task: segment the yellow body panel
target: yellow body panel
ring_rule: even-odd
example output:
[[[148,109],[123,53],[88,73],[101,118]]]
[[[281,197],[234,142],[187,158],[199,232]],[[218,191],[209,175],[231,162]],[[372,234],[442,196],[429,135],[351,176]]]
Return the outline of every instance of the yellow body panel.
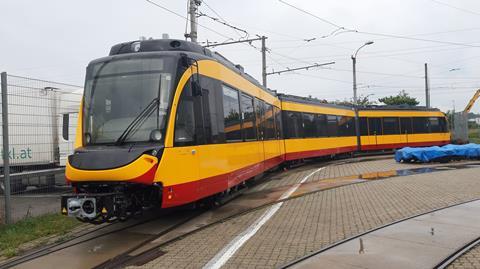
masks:
[[[376,110],[373,110],[369,111],[359,111],[359,117],[445,117],[445,114],[439,111],[402,111]]]
[[[429,134],[411,134],[389,135],[367,136],[361,136],[361,143],[363,146],[370,145],[395,144],[404,143],[418,143],[436,141],[450,141],[450,133],[431,133]]]
[[[219,175],[223,175],[248,166],[263,162],[263,146],[261,141],[253,141],[252,142],[230,143],[181,147],[165,148],[164,152],[155,176],[155,182],[162,182],[164,186],[168,186],[190,182]],[[272,140],[265,143],[269,144],[278,143],[283,140]],[[281,153],[274,155],[273,151],[271,156],[276,157]]]
[[[336,148],[347,147],[352,147],[356,146],[356,137],[326,137],[322,138],[316,138],[294,139],[285,139],[285,145],[286,153],[300,152],[307,151],[320,150]]]
[[[74,150],[83,146],[83,102],[84,104],[83,98],[82,98],[78,115],[76,132],[74,146]]]
[[[349,116],[354,117],[355,114],[353,110],[334,108],[325,106],[317,105],[312,105],[285,101],[283,102],[282,103],[282,110],[314,113],[325,114],[336,115],[345,116]]]
[[[71,166],[67,160],[66,171],[66,177],[71,181],[90,181],[94,180],[105,181],[125,181],[129,180],[134,179],[141,176],[147,172],[151,169],[158,163],[158,159],[156,157],[144,154],[137,159],[133,162],[125,166],[113,169],[103,170],[83,170],[77,169]]]

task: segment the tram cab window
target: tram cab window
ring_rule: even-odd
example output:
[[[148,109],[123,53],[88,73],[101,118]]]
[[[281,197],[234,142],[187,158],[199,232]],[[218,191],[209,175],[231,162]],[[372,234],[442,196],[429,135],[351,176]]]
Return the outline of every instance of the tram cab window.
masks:
[[[338,116],[338,130],[339,136],[355,136],[355,132],[354,119],[353,117],[343,116]]]
[[[265,103],[264,109],[265,113],[265,139],[275,139],[276,135],[275,134],[275,124],[273,110],[273,106],[270,104]]]
[[[429,120],[430,132],[435,133],[439,133],[443,130],[441,130],[440,122],[438,117],[431,117],[427,120]]]
[[[306,138],[310,138],[317,137],[317,128],[315,122],[315,118],[314,114],[308,113],[303,113],[303,121],[304,137]]]
[[[367,136],[368,134],[368,121],[366,117],[360,117],[359,119],[360,131],[360,135],[363,136]]]
[[[413,133],[412,126],[412,118],[407,117],[403,117],[401,118],[400,119],[400,130],[401,134],[411,134]]]
[[[440,132],[444,133],[448,132],[448,128],[446,118],[444,117],[439,117],[440,129],[441,131]]]
[[[317,137],[326,137],[328,136],[327,129],[327,116],[324,114],[316,114],[315,117],[315,123],[317,130]]]
[[[399,134],[399,119],[395,117],[387,117],[383,118],[383,133],[384,135],[388,135]]]
[[[333,137],[338,136],[338,131],[337,116],[335,115],[327,115],[327,134],[329,137]]]
[[[249,141],[256,140],[255,115],[254,109],[253,98],[245,94],[241,94],[241,107],[242,111],[243,129],[243,136],[245,140],[245,141]]]
[[[276,138],[278,139],[282,139],[283,137],[283,136],[282,129],[283,131],[282,125],[282,121],[281,112],[280,108],[274,107],[275,121]]]
[[[381,118],[368,118],[369,124],[369,135],[382,135],[383,133]]]
[[[238,142],[242,140],[241,129],[240,102],[239,104],[239,93],[238,91],[227,86],[223,85],[222,87],[223,93],[223,101],[224,127],[225,137],[227,142]]]
[[[428,133],[429,131],[429,125],[428,118],[420,117],[415,117],[412,119],[413,125],[413,133]]]
[[[285,137],[288,138],[299,138],[303,137],[302,118],[302,113],[298,112],[288,111],[284,111],[283,117],[285,130]]]

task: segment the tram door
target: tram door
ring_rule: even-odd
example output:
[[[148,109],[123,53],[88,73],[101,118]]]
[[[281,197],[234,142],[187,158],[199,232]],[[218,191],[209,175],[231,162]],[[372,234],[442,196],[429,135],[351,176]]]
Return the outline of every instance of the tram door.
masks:
[[[381,118],[370,118],[368,119],[369,123],[369,144],[373,146],[377,146],[379,143],[379,141],[380,135],[381,137],[383,133],[382,126]]]
[[[259,150],[261,156],[262,164],[263,165],[263,161],[265,161],[265,147],[264,143],[265,139],[265,117],[264,102],[260,100],[256,97],[254,100],[255,111],[256,117],[257,137],[259,142],[258,144]]]
[[[412,134],[412,119],[410,118],[400,118],[400,127],[401,139],[401,143],[405,144],[407,147],[409,143],[409,135]]]

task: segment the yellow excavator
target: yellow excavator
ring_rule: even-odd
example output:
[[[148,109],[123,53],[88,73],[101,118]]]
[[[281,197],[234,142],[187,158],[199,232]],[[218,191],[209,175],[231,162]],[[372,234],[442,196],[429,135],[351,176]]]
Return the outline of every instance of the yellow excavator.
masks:
[[[480,96],[480,89],[478,89],[465,108],[463,112],[464,114],[468,114],[475,103]]]

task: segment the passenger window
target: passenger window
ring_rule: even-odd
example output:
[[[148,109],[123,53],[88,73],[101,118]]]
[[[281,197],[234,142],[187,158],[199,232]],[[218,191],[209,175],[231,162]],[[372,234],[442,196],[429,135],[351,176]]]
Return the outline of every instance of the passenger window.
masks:
[[[353,117],[345,116],[338,116],[338,122],[339,130],[338,128],[339,136],[355,136],[355,129]]]
[[[421,117],[414,117],[412,121],[413,121],[413,133],[428,133],[429,131],[428,123],[427,118]]]
[[[400,118],[400,122],[401,134],[412,134],[412,118],[402,118],[404,117]]]
[[[383,133],[384,135],[388,135],[399,134],[399,125],[398,118],[394,117],[386,117],[384,118],[383,119]]]
[[[243,127],[243,136],[245,140],[245,141],[249,141],[256,140],[255,121],[255,116],[253,104],[253,98],[245,94],[241,94],[241,107],[242,111]]]
[[[315,117],[315,124],[317,128],[317,136],[320,137],[326,137],[328,136],[327,129],[327,116],[323,114],[316,114]]]
[[[369,135],[382,135],[383,133],[382,127],[381,118],[370,118],[368,119],[369,123]]]
[[[221,107],[216,104],[221,104],[220,86],[220,82],[210,78],[201,76],[202,90],[202,102],[204,121],[203,119],[204,124],[205,136],[207,144],[211,144],[224,142],[223,131],[223,119]]]
[[[367,136],[368,134],[368,122],[366,117],[360,117],[359,119],[360,131],[360,135],[363,136]]]
[[[283,113],[283,117],[285,129],[285,138],[298,138],[303,137],[302,116],[303,115],[299,112],[285,111]]]
[[[275,107],[274,106],[275,119],[276,137],[277,139],[281,139],[283,136],[282,120],[281,115],[281,111],[279,108]]]
[[[259,140],[264,140],[265,138],[265,133],[264,135],[265,129],[264,109],[264,102],[258,99],[259,98],[254,98],[254,103],[256,119],[257,132],[257,136]]]
[[[266,104],[265,102],[265,133],[266,131],[265,138],[268,139],[275,139],[275,124],[273,110],[273,106],[270,104]]]
[[[337,117],[336,115],[327,115],[327,134],[329,137],[333,137],[338,136],[338,132]]]
[[[308,113],[303,113],[303,119],[304,137],[306,138],[310,138],[317,137],[317,128],[315,122],[315,118],[314,114]]]
[[[237,142],[242,140],[241,131],[240,103],[239,102],[239,93],[238,91],[227,86],[223,85],[223,98],[224,120],[224,125],[225,137],[227,142]]]
[[[64,140],[68,141],[69,139],[69,115],[70,114],[66,113],[64,115],[63,113],[62,128],[62,136]]]

